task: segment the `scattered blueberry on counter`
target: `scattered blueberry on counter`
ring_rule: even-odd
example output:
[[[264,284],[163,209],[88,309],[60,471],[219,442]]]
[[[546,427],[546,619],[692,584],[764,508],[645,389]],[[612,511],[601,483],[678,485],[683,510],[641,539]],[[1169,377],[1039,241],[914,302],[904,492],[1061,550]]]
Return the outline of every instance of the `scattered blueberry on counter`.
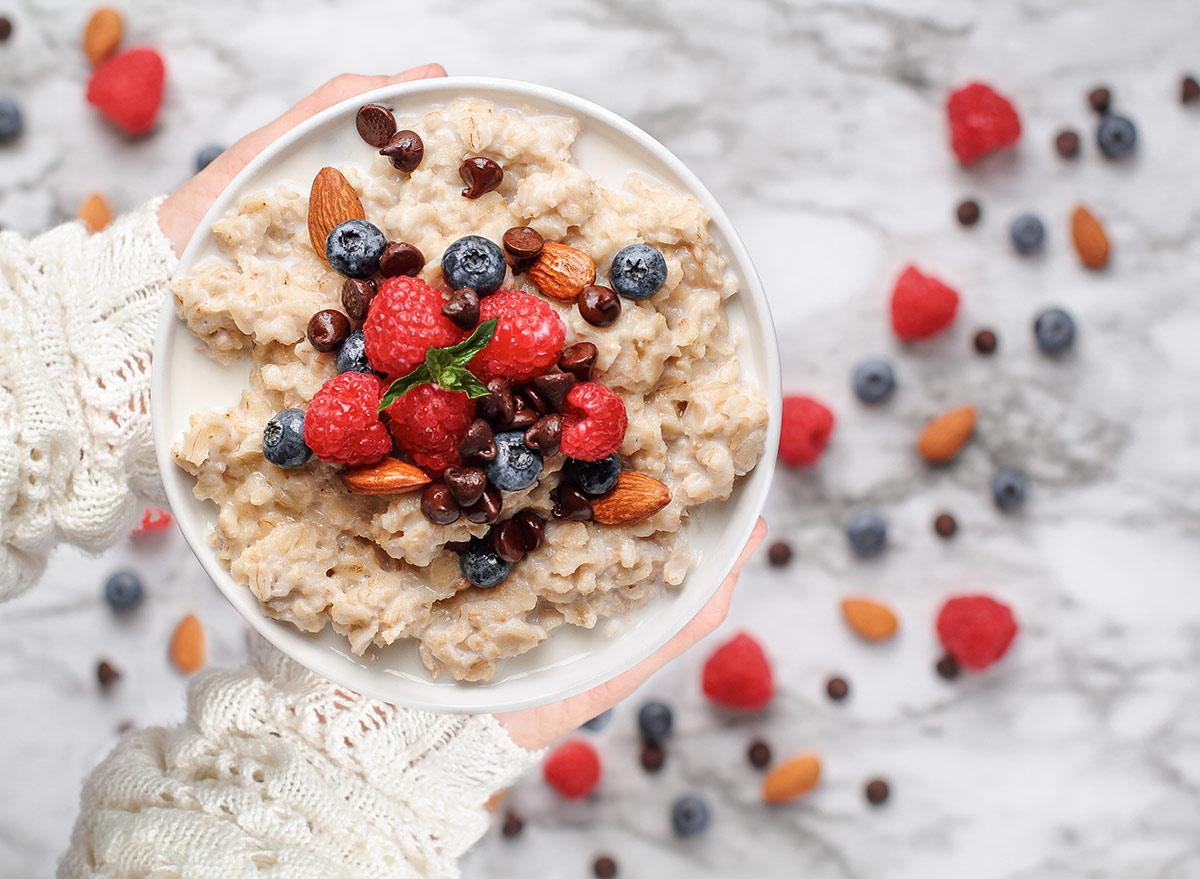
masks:
[[[682,838],[690,837],[701,833],[707,828],[709,821],[709,811],[706,802],[698,796],[689,794],[679,798],[673,803],[671,811],[671,820],[673,829],[676,835]]]
[[[642,736],[648,741],[660,741],[664,739],[670,734],[673,727],[673,713],[669,706],[660,701],[650,701],[643,705],[639,711],[637,718],[638,726]]]
[[[196,156],[195,163],[196,173],[202,171],[225,151],[225,147],[217,144],[209,144],[199,150]]]
[[[594,732],[599,732],[608,726],[613,717],[613,709],[609,708],[603,712],[587,721],[582,724],[583,727]]]
[[[1039,217],[1031,213],[1025,213],[1016,217],[1010,225],[1010,237],[1015,250],[1022,255],[1030,255],[1040,252],[1044,246],[1046,234],[1044,223]]]
[[[0,144],[16,139],[21,133],[23,129],[23,117],[19,106],[15,101],[5,98],[0,98]]]
[[[895,389],[896,383],[893,369],[887,361],[880,359],[872,359],[860,363],[855,369],[853,375],[853,385],[855,393],[862,402],[872,404],[885,402],[891,397]]]
[[[1103,115],[1098,125],[1096,135],[1097,144],[1102,154],[1109,159],[1118,160],[1125,158],[1134,151],[1137,141],[1137,132],[1133,122],[1126,117],[1111,113]]]
[[[120,570],[109,576],[104,585],[104,598],[112,610],[118,612],[125,612],[133,610],[141,604],[144,597],[144,590],[141,578],[134,572],[127,570]]]
[[[1047,355],[1058,355],[1070,349],[1073,345],[1076,333],[1075,321],[1067,311],[1057,307],[1053,307],[1044,310],[1037,315],[1034,324],[1035,339],[1040,350]]]
[[[868,557],[878,555],[884,550],[887,540],[887,521],[878,513],[866,511],[855,514],[848,523],[846,530],[847,538],[853,551],[860,557]]]
[[[1020,471],[1010,468],[1000,468],[993,476],[991,482],[991,490],[995,504],[1003,512],[1014,512],[1024,506],[1027,497],[1028,485],[1027,477]]]

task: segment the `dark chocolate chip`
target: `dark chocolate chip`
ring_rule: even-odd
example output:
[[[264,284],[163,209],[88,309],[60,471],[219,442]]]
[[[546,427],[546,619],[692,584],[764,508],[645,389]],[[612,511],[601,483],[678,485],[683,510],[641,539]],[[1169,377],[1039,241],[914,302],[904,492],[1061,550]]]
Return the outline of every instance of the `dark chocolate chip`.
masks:
[[[946,680],[953,680],[958,677],[961,670],[959,663],[951,654],[947,654],[938,660],[935,667],[938,675]]]
[[[386,146],[396,131],[396,124],[394,116],[390,108],[379,104],[372,103],[361,106],[356,115],[356,128],[361,138],[370,145],[378,149]]]
[[[13,23],[8,17],[0,16],[0,42],[6,41],[11,37],[13,30]]]
[[[594,876],[598,879],[612,879],[617,876],[617,866],[615,861],[611,856],[603,855],[596,858],[593,864],[593,870]]]
[[[524,438],[525,445],[538,451],[547,456],[558,454],[562,436],[562,416],[556,413],[552,413],[543,416],[525,431]]]
[[[845,679],[835,676],[828,680],[826,686],[826,691],[829,698],[834,701],[843,701],[849,694],[849,686]]]
[[[530,383],[539,393],[551,411],[561,411],[566,397],[570,390],[576,382],[575,376],[567,372],[559,372],[555,373],[549,373],[533,378]]]
[[[890,792],[889,784],[881,779],[873,779],[867,783],[864,789],[865,796],[869,803],[873,805],[881,805],[889,798]]]
[[[391,242],[386,247],[380,259],[379,271],[384,277],[409,276],[416,276],[423,268],[425,264],[425,258],[420,250],[414,245],[401,242]]]
[[[520,395],[513,395],[514,409],[512,416],[504,426],[508,429],[523,429],[529,427],[538,421],[539,415]]]
[[[1063,130],[1056,135],[1054,143],[1055,149],[1057,153],[1061,158],[1070,159],[1076,158],[1079,154],[1080,150],[1080,137],[1075,131],[1069,130]]]
[[[1180,92],[1180,100],[1182,104],[1187,105],[1193,104],[1200,101],[1200,81],[1190,75],[1186,75],[1181,79]]]
[[[334,309],[326,309],[317,312],[311,317],[307,327],[307,336],[309,341],[316,350],[324,353],[331,352],[338,348],[351,332],[350,322],[346,315]]]
[[[755,740],[749,746],[747,752],[747,757],[752,766],[759,769],[763,769],[770,763],[772,755],[771,750],[768,744],[761,740]]]
[[[343,282],[341,298],[342,304],[350,318],[357,321],[365,320],[371,302],[376,294],[377,290],[375,282],[371,280],[348,278]]]
[[[980,354],[985,355],[990,355],[994,353],[998,346],[998,338],[994,331],[984,329],[976,333],[973,340],[974,349]]]
[[[549,410],[548,404],[536,387],[530,385],[521,387],[518,395],[540,416],[546,414]]]
[[[486,473],[483,468],[478,467],[450,465],[446,468],[443,474],[443,478],[453,497],[460,507],[467,507],[477,502],[482,495],[487,485]]]
[[[541,517],[529,509],[523,510],[513,517],[513,521],[517,523],[521,530],[524,541],[524,547],[527,553],[541,548],[545,541],[545,524]]]
[[[577,380],[582,382],[590,380],[598,352],[596,346],[590,342],[580,342],[563,349],[558,362],[559,368],[564,372],[574,375]]]
[[[506,424],[511,421],[515,412],[515,402],[509,382],[502,378],[493,378],[487,382],[488,395],[476,399],[476,413],[490,423],[499,424]]]
[[[592,509],[588,498],[575,487],[561,482],[551,493],[551,498],[554,503],[552,514],[555,519],[571,521],[588,521],[592,519]]]
[[[479,322],[480,312],[480,302],[475,290],[469,287],[462,287],[452,293],[441,310],[442,314],[458,327],[465,330],[473,330]]]
[[[459,169],[459,174],[466,186],[461,192],[462,196],[473,199],[493,190],[499,186],[503,178],[504,171],[495,161],[482,157],[470,157],[463,161]]]
[[[468,520],[477,524],[491,524],[497,521],[502,507],[502,501],[500,493],[495,487],[489,485],[485,490],[480,500],[463,511]]]
[[[96,668],[97,679],[102,689],[107,689],[117,680],[121,677],[120,672],[116,669],[107,661],[100,661]]]
[[[410,130],[401,130],[396,132],[379,152],[390,159],[395,168],[405,173],[409,173],[418,167],[423,157],[424,148],[422,139],[418,134]]]
[[[580,314],[586,322],[595,327],[606,327],[614,323],[620,315],[621,309],[620,299],[614,291],[607,287],[600,285],[591,285],[584,288],[577,301]]]
[[[956,211],[956,217],[959,224],[965,227],[969,227],[974,225],[979,221],[981,214],[981,209],[979,203],[972,199],[966,199],[958,204]]]
[[[525,540],[520,524],[514,519],[509,519],[494,526],[488,534],[488,540],[491,547],[501,559],[512,564],[519,562],[525,556]]]
[[[791,560],[793,556],[793,551],[790,545],[784,541],[776,541],[769,546],[768,553],[768,560],[771,565],[775,567],[782,567],[787,565]]]
[[[1091,90],[1087,97],[1088,103],[1095,112],[1103,114],[1108,112],[1111,102],[1111,91],[1107,88],[1101,87]]]
[[[422,513],[433,523],[439,525],[446,525],[457,521],[460,515],[460,509],[447,485],[443,483],[435,482],[427,486],[422,495],[421,504]]]
[[[502,835],[506,838],[514,838],[520,835],[524,827],[524,819],[517,813],[512,811],[508,811],[505,816],[501,829]]]
[[[665,762],[665,751],[661,743],[657,741],[645,741],[642,746],[640,754],[640,761],[643,768],[646,772],[655,773],[661,770]]]
[[[514,227],[507,230],[504,234],[502,240],[503,247],[516,264],[530,264],[541,254],[544,243],[543,236],[535,230],[529,227]]]
[[[957,529],[957,523],[953,516],[946,513],[942,513],[937,516],[934,521],[934,530],[940,537],[947,538],[953,536]]]
[[[474,418],[459,445],[460,455],[465,459],[476,459],[486,461],[494,460],[497,453],[497,448],[491,426],[482,418]]]

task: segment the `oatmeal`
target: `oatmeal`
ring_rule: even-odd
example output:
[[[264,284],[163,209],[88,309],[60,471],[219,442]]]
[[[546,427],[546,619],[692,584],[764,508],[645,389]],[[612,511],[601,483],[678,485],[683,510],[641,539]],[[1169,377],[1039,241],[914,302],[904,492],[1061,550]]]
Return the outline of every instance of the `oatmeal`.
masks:
[[[277,414],[319,406],[322,388],[342,384],[371,403],[396,375],[347,372],[333,383],[344,355],[316,350],[332,330],[310,337],[309,322],[320,311],[342,308],[343,277],[315,252],[309,233],[309,197],[286,186],[247,196],[212,228],[222,253],[172,285],[182,318],[217,359],[249,358],[250,386],[230,411],[197,413],[173,450],[178,464],[196,478],[195,495],[220,509],[212,541],[235,580],[251,589],[270,615],[311,633],[330,625],[358,652],[412,638],[429,672],[467,681],[488,681],[502,660],[529,651],[563,625],[588,627],[641,606],[681,584],[690,565],[686,526],[691,509],[729,496],[736,480],[751,470],[764,450],[767,406],[753,382],[742,376],[722,303],[737,291],[696,200],[635,174],[618,190],[603,188],[571,161],[577,126],[570,118],[529,116],[476,101],[461,101],[397,123],[421,136],[424,156],[408,174],[367,146],[340,170],[360,200],[367,224],[425,256],[418,277],[448,297],[442,258],[469,235],[498,243],[538,237],[504,234],[528,227],[564,253],[574,248],[595,263],[595,285],[609,285],[615,255],[634,242],[665,257],[665,276],[653,295],[550,290],[511,248],[500,292],[484,297],[455,292],[447,339],[427,346],[460,344],[479,315],[501,314],[495,339],[503,332],[505,290],[532,294],[562,327],[558,347],[594,344],[594,382],[575,381],[567,363],[531,366],[544,372],[501,418],[525,431],[520,405],[541,430],[524,441],[544,450],[532,484],[515,481],[529,460],[514,456],[510,433],[496,432],[506,472],[497,479],[495,460],[459,461],[476,448],[462,431],[479,428],[480,416],[514,401],[491,395],[471,402],[460,425],[449,415],[427,430],[457,431],[449,458],[434,460],[414,454],[382,462],[428,484],[399,494],[365,494],[347,490],[348,468],[312,458],[302,466],[277,466],[264,458],[264,428]],[[662,487],[662,509],[624,525],[591,520],[586,469],[557,450],[557,442],[581,442],[563,395],[574,382],[568,400],[601,410],[624,404],[623,434],[616,434],[620,466]],[[487,545],[519,559],[494,586],[464,576],[463,546],[493,533]],[[491,167],[459,176],[466,157],[486,159],[504,171],[497,187],[467,198]],[[478,469],[488,472],[487,492],[471,505],[454,503],[479,489]],[[371,333],[374,311],[367,314],[366,355],[379,370]],[[474,370],[488,359],[490,347],[462,354]],[[506,523],[524,510],[526,531]],[[392,424],[392,434],[405,450],[403,426]]]

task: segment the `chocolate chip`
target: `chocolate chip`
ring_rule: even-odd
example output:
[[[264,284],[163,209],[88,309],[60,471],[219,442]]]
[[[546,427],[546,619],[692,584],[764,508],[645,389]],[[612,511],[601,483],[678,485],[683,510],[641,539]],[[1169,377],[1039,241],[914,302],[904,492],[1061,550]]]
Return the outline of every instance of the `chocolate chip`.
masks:
[[[356,128],[361,138],[368,144],[378,149],[385,147],[396,132],[396,124],[394,116],[390,108],[379,104],[372,103],[361,106],[356,115]]]
[[[405,173],[409,173],[418,167],[423,157],[424,148],[422,139],[418,134],[410,130],[401,130],[396,132],[379,152],[383,155],[391,159],[393,166]]]
[[[770,763],[772,754],[769,745],[765,742],[761,740],[755,740],[749,746],[747,752],[747,758],[753,767],[763,769]]]
[[[524,547],[526,552],[532,552],[541,548],[545,541],[545,527],[543,519],[531,510],[523,510],[513,517],[513,521],[517,523],[524,539]]]
[[[867,783],[864,789],[865,796],[868,802],[873,805],[881,805],[887,800],[890,794],[889,786],[883,779],[873,779]]]
[[[561,482],[551,493],[551,498],[554,503],[552,514],[555,519],[571,521],[588,521],[592,519],[592,509],[587,497],[575,487]]]
[[[338,348],[350,333],[351,329],[349,319],[342,313],[333,309],[327,309],[316,312],[310,319],[307,326],[307,337],[309,341],[316,350],[324,353],[331,352]]]
[[[513,395],[514,409],[512,416],[504,426],[509,429],[522,429],[530,427],[538,420],[539,414],[520,395]]]
[[[474,199],[497,188],[502,181],[504,172],[500,166],[492,160],[482,157],[470,157],[463,161],[459,169],[459,174],[466,186],[460,193],[464,197]]]
[[[447,525],[457,521],[460,515],[460,509],[446,483],[434,482],[427,486],[423,493],[421,501],[421,510],[428,520],[438,525]]]
[[[506,838],[514,838],[520,835],[524,827],[524,819],[517,813],[512,811],[508,811],[505,816],[501,829],[502,835]]]
[[[483,468],[477,467],[451,465],[446,468],[443,474],[443,478],[455,501],[461,507],[466,507],[475,503],[479,500],[487,486],[486,474]]]
[[[959,663],[951,654],[947,654],[938,660],[935,667],[938,675],[946,680],[953,680],[958,677],[961,670]]]
[[[504,378],[493,378],[487,382],[488,395],[476,399],[476,413],[490,423],[499,424],[505,424],[511,421],[515,412],[515,403],[510,384]]]
[[[946,513],[942,513],[937,516],[934,521],[934,531],[941,537],[948,538],[954,535],[957,529],[957,523],[953,516]]]
[[[488,540],[491,547],[501,559],[512,564],[519,562],[525,555],[525,539],[520,524],[513,519],[509,519],[494,526],[488,534]]]
[[[485,490],[483,496],[473,505],[463,510],[464,514],[469,521],[478,524],[491,524],[497,521],[502,507],[502,501],[500,493],[497,489],[489,485]]]
[[[533,378],[530,383],[539,393],[545,401],[549,409],[553,411],[561,411],[567,395],[576,382],[575,376],[567,372],[559,372],[557,373],[549,373]]]
[[[1080,151],[1080,137],[1075,131],[1069,130],[1063,130],[1056,135],[1054,143],[1056,151],[1060,157],[1067,159],[1072,159],[1077,157]]]
[[[101,688],[106,690],[117,680],[121,677],[120,672],[116,669],[107,661],[100,661],[96,668],[96,673],[97,679]]]
[[[591,285],[584,288],[577,301],[580,314],[586,322],[596,327],[607,327],[617,320],[621,311],[620,299],[614,291],[607,287],[599,285]]]
[[[598,879],[612,879],[617,876],[617,865],[613,858],[609,856],[604,855],[596,858],[593,864],[593,870],[594,876]]]
[[[558,362],[559,368],[564,372],[574,375],[577,380],[583,382],[590,380],[598,352],[596,346],[590,342],[580,342],[563,349]]]
[[[769,546],[768,553],[768,560],[771,565],[775,567],[782,567],[787,565],[791,560],[793,556],[793,551],[790,545],[783,541],[776,541]]]
[[[507,230],[504,234],[502,240],[503,247],[512,259],[515,266],[520,265],[526,267],[534,262],[541,253],[544,245],[544,239],[542,235],[530,227],[514,227]]]
[[[548,404],[536,387],[530,386],[523,386],[519,392],[519,397],[525,400],[529,407],[533,409],[540,417],[545,414],[550,410]]]
[[[834,701],[842,701],[849,695],[849,686],[845,679],[835,676],[828,680],[826,686],[826,691],[829,698]]]
[[[985,355],[990,355],[994,353],[998,346],[998,337],[993,331],[984,329],[976,333],[973,340],[974,349],[980,354]]]
[[[0,16],[0,42],[6,41],[11,37],[13,30],[13,22],[7,17]]]
[[[1187,105],[1193,104],[1200,101],[1200,82],[1195,78],[1189,75],[1185,75],[1181,80],[1180,91],[1180,100],[1182,104]]]
[[[956,217],[959,224],[965,227],[973,226],[979,221],[981,214],[981,209],[979,203],[972,199],[966,199],[958,204],[956,211]]]
[[[485,461],[494,460],[498,451],[491,426],[482,418],[474,418],[459,445],[460,455],[465,459],[477,459]]]
[[[409,276],[416,276],[423,268],[425,264],[425,258],[420,250],[414,245],[401,242],[390,242],[381,256],[379,264],[379,271],[384,277]]]
[[[341,297],[342,304],[350,318],[357,321],[365,320],[370,304],[377,292],[376,283],[371,280],[348,278],[343,282]]]
[[[524,438],[525,445],[541,452],[546,456],[558,454],[562,436],[562,416],[556,413],[552,413],[543,416],[525,431]]]
[[[475,290],[469,287],[462,287],[452,293],[441,310],[442,314],[458,327],[465,330],[473,330],[479,322],[480,312],[479,299]]]
[[[640,762],[645,771],[651,773],[655,773],[661,770],[665,762],[665,752],[661,743],[657,741],[645,741],[642,746],[640,754]]]
[[[1095,112],[1102,114],[1107,113],[1111,102],[1111,91],[1107,88],[1101,87],[1091,90],[1087,97],[1088,103]]]

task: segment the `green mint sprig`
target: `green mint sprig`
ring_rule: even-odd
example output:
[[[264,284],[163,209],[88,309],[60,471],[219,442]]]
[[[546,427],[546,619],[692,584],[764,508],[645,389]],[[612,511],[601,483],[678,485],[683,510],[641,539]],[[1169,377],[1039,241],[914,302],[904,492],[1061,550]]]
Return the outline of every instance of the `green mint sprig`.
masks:
[[[394,380],[382,397],[379,407],[380,412],[408,391],[421,384],[435,383],[445,390],[465,392],[471,398],[479,398],[489,393],[485,384],[467,369],[469,362],[492,340],[497,323],[497,318],[491,318],[479,324],[469,337],[455,345],[443,348],[428,348],[424,361],[405,376]]]

